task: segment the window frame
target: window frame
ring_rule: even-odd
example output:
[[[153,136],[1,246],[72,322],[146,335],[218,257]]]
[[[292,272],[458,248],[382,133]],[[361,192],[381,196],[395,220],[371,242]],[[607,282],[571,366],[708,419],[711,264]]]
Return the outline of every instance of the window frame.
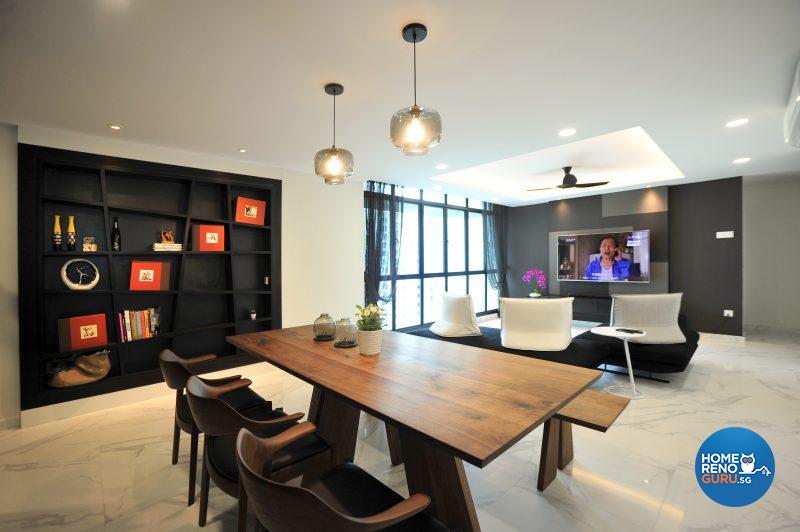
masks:
[[[450,277],[464,275],[467,294],[471,295],[469,291],[470,275],[484,275],[483,292],[484,308],[488,307],[488,299],[489,285],[488,276],[497,270],[487,270],[485,261],[482,270],[470,270],[469,255],[469,213],[480,213],[485,217],[492,212],[486,208],[486,202],[481,202],[482,208],[469,206],[473,200],[466,198],[466,206],[448,205],[448,195],[444,193],[442,202],[425,200],[425,191],[421,190],[420,199],[403,198],[403,203],[418,205],[417,239],[418,251],[418,262],[417,273],[405,274],[392,274],[380,277],[381,282],[391,282],[395,297],[390,301],[391,309],[391,321],[390,328],[396,331],[428,324],[433,322],[424,322],[425,304],[425,279],[438,278],[444,278],[445,290],[449,288]],[[443,254],[443,272],[429,273],[424,272],[424,250],[425,246],[424,225],[424,219],[425,207],[442,208]],[[402,280],[415,280],[420,279],[420,302],[419,323],[397,329],[396,324],[397,317],[396,306],[396,282]],[[464,260],[465,270],[449,271],[448,244],[448,219],[450,210],[461,212],[464,218]],[[390,217],[390,234],[394,234],[396,219],[393,211]],[[498,308],[484,310],[475,314],[482,316],[497,313]],[[392,193],[399,196],[403,194],[401,187],[392,187]],[[485,234],[483,241],[485,246]]]

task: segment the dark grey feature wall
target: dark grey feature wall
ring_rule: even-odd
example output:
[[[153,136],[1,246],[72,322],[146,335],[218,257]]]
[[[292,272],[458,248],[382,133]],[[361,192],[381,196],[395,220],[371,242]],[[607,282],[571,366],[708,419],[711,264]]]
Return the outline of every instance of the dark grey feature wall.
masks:
[[[667,291],[684,293],[682,311],[690,327],[698,331],[742,335],[742,186],[741,177],[720,180],[586,197],[509,209],[507,249],[508,263],[507,278],[511,297],[526,297],[530,287],[519,279],[528,268],[537,267],[545,270],[550,280],[550,244],[553,233],[564,231],[598,230],[625,227],[651,230],[651,266],[653,281],[649,284],[560,282],[557,290],[562,294],[605,295],[609,293]],[[716,231],[734,231],[734,239],[716,239]],[[723,318],[724,309],[734,310],[734,318]]]
[[[694,330],[723,334],[742,335],[742,178],[731,178],[669,187],[670,275],[670,292],[683,292],[683,312],[687,318],[687,325]],[[718,231],[734,231],[734,238],[726,239],[715,238]],[[734,310],[734,318],[722,317],[725,309]]]
[[[604,283],[555,281],[554,275],[550,275],[550,234],[554,232],[592,230],[600,231],[625,227],[651,230],[651,263],[668,262],[668,213],[664,210],[657,212],[641,212],[648,210],[666,209],[666,188],[641,190],[604,195],[597,195],[509,209],[508,226],[508,277],[510,297],[526,297],[530,287],[521,281],[522,274],[532,267],[540,268],[548,274],[551,292],[566,294],[597,295],[609,295],[610,283]],[[642,284],[630,288],[646,292],[651,286]],[[665,277],[663,285],[668,285]]]
[[[509,209],[507,228],[507,279],[510,297],[525,297],[529,291],[527,285],[520,280],[524,272],[533,267],[539,267],[547,272],[549,257],[548,245],[549,225],[549,204],[534,205]]]

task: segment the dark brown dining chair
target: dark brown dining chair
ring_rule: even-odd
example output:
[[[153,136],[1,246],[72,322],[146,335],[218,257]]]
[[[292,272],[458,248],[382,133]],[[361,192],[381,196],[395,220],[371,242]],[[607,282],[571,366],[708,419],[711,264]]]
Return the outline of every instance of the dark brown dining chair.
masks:
[[[204,439],[199,516],[198,522],[201,527],[206,524],[210,480],[225,493],[239,499],[238,514],[238,530],[245,531],[247,516],[247,498],[239,484],[239,472],[236,460],[236,438],[240,429],[245,428],[262,437],[274,436],[296,425],[305,414],[299,413],[288,415],[282,411],[264,407],[239,412],[223,399],[227,394],[250,385],[248,378],[219,385],[211,385],[196,377],[191,377],[187,383],[187,393],[189,405],[198,427],[204,434]],[[330,446],[314,433],[308,433],[283,448],[273,459],[273,470],[278,479],[285,481],[307,473],[315,475],[329,468],[332,457]]]
[[[195,375],[192,366],[215,359],[216,355],[208,354],[190,358],[182,358],[169,349],[164,349],[159,355],[159,363],[163,377],[167,386],[176,391],[172,455],[172,465],[177,464],[180,444],[180,431],[190,434],[191,438],[189,466],[190,470],[188,502],[189,507],[193,504],[195,499],[196,471],[197,455],[199,430],[193,419],[184,391],[189,378]],[[224,398],[237,410],[247,410],[269,403],[249,388],[241,388]],[[203,381],[212,385],[217,385],[240,380],[242,375],[236,375],[217,379],[203,379]]]
[[[236,452],[241,482],[250,504],[257,516],[261,525],[271,532],[325,531],[330,532],[360,532],[389,528],[393,531],[448,531],[444,525],[424,510],[431,504],[428,495],[417,493],[405,499],[355,464],[346,462],[309,481],[303,480],[303,487],[286,485],[274,477],[274,469],[277,459],[286,448],[314,433],[317,429],[312,422],[303,422],[277,435],[263,440],[244,427],[239,433],[236,444]]]

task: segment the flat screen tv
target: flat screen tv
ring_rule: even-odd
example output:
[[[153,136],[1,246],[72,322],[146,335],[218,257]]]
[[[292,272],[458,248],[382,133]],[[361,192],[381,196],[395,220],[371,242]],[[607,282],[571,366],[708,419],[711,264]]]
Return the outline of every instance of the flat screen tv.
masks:
[[[636,230],[624,232],[569,235],[558,236],[558,280],[563,281],[614,282],[627,282],[650,283],[650,230]]]

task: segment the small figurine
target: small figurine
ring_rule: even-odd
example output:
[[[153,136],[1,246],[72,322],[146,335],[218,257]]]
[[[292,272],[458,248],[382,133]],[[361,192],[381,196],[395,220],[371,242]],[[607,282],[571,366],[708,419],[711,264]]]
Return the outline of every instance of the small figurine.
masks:
[[[164,244],[173,244],[175,243],[174,238],[174,230],[162,230],[161,233],[161,243]]]

